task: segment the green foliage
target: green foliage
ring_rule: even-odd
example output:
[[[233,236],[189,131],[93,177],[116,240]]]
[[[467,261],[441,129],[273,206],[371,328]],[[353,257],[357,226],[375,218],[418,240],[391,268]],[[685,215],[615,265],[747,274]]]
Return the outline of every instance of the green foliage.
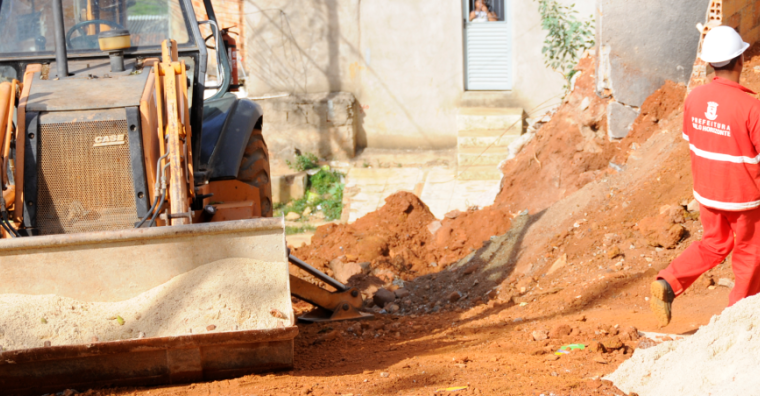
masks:
[[[128,6],[129,7],[128,11],[129,15],[168,15],[168,2],[159,0],[136,0],[133,4]]]
[[[295,212],[301,214],[309,207],[313,213],[321,210],[324,214],[326,220],[333,220],[341,218],[344,185],[341,181],[343,176],[340,172],[333,170],[328,166],[323,166],[319,171],[308,177],[309,188],[304,197],[290,202],[286,205],[277,205],[275,208],[275,216],[284,215],[290,212]]]
[[[318,162],[318,158],[315,154],[311,153],[306,153],[302,155],[296,155],[295,163],[290,161],[291,160],[286,160],[286,163],[289,168],[298,172],[313,169],[319,168]]]
[[[569,87],[569,83],[575,72],[573,68],[577,64],[579,53],[594,46],[594,21],[593,16],[584,21],[578,20],[574,4],[567,6],[561,4],[556,0],[538,0],[542,23],[542,28],[548,32],[542,49],[546,66],[564,75],[568,82],[567,90]]]
[[[304,224],[306,225],[296,227],[292,226],[286,226],[285,230],[286,234],[286,235],[290,235],[299,234],[307,232],[311,232],[315,231],[316,227],[312,225],[308,224]]]

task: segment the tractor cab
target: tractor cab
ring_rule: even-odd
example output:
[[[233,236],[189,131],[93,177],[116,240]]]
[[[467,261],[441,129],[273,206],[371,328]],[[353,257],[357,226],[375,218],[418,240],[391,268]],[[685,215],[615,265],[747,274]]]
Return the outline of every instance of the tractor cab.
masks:
[[[26,148],[37,147],[26,154],[26,176],[16,185],[24,188],[28,203],[17,196],[18,204],[25,206],[23,215],[19,210],[15,216],[26,228],[37,229],[40,208],[35,201],[43,198],[43,172],[52,172],[39,167],[44,158],[42,145],[51,145],[36,140],[70,132],[64,127],[52,130],[47,125],[59,126],[89,117],[93,122],[122,122],[144,128],[152,126],[145,117],[146,109],[152,106],[144,101],[153,63],[162,59],[162,45],[169,40],[175,48],[170,49],[184,65],[186,78],[187,127],[193,132],[188,147],[194,184],[199,187],[212,181],[238,179],[252,131],[256,130],[261,141],[262,109],[252,101],[238,98],[230,92],[232,68],[210,0],[205,0],[202,7],[209,20],[198,20],[190,0],[0,0],[0,81],[23,81],[30,65],[39,70],[29,77],[31,87],[25,107],[28,120],[16,120],[30,130],[41,129],[36,133],[28,133]],[[151,188],[160,172],[149,163],[152,157],[146,154],[142,164],[132,164],[134,185],[128,189],[140,190],[136,213],[141,214],[148,210],[154,195]],[[199,210],[205,205],[191,190],[192,209]],[[132,147],[132,156],[155,149],[146,143],[141,147]],[[206,78],[208,65],[218,81],[208,85]],[[271,214],[271,198],[264,196],[266,203],[262,214]],[[265,179],[244,181],[256,184],[268,184],[268,159]],[[12,165],[20,155],[11,149],[8,154]],[[129,133],[109,133],[107,138],[101,133],[97,138],[108,139]],[[208,48],[214,48],[214,58],[209,62]],[[63,232],[60,227],[54,226],[48,232]],[[204,38],[201,28],[212,33]],[[23,147],[21,143],[15,142],[12,147]],[[206,44],[213,37],[213,46]]]

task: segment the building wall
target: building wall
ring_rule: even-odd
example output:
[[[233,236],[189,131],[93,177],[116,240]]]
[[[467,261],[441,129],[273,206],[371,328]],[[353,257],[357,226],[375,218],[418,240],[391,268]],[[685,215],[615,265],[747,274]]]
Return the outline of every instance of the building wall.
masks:
[[[245,55],[246,44],[244,39],[246,35],[243,11],[243,0],[212,0],[211,2],[221,29],[236,27],[230,30],[239,34],[233,37],[237,40],[237,48],[240,52],[241,58]],[[193,7],[198,20],[208,20],[205,10],[203,0],[192,0]],[[209,28],[204,26],[202,29],[204,36],[211,34]]]
[[[393,0],[244,0],[243,9],[245,22],[247,53],[243,64],[248,75],[247,86],[250,97],[265,97],[285,93],[301,94],[343,91],[353,93],[359,106],[357,143],[362,146],[385,148],[454,148],[456,141],[456,115],[462,106],[519,106],[530,114],[539,114],[559,102],[563,93],[564,78],[545,67],[541,51],[544,36],[535,0],[510,0],[513,44],[513,90],[506,92],[465,92],[464,87],[463,28],[463,3],[459,0],[431,1]],[[585,18],[594,13],[594,0],[575,1],[581,17]]]
[[[697,23],[704,23],[709,0],[684,0],[676,2],[663,2],[659,0],[647,0],[636,2],[624,0],[598,0],[597,41],[600,45],[598,61],[597,89],[600,94],[604,94],[605,88],[620,103],[627,106],[640,107],[646,98],[668,80],[686,84],[689,79],[699,43],[700,34],[696,27]]]
[[[746,42],[754,44],[760,41],[760,2],[753,0],[722,0],[723,10],[723,24],[735,28]]]

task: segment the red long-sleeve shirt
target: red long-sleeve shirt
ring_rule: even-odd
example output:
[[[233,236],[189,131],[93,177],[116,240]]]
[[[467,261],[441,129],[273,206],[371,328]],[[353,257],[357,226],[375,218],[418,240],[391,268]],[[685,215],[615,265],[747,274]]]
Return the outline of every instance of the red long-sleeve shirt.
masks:
[[[726,79],[715,77],[712,82],[694,89],[687,98],[684,105],[684,115],[683,136],[690,144],[695,199],[703,205],[717,209],[733,211],[747,210],[760,206],[760,101],[749,95],[755,93],[741,85]]]

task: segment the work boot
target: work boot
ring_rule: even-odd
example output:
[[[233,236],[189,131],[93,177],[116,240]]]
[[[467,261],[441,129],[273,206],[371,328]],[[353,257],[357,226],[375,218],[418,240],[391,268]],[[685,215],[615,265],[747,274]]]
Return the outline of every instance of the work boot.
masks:
[[[668,325],[671,319],[671,309],[672,303],[675,297],[673,290],[667,281],[661,279],[653,282],[650,287],[652,296],[650,303],[650,307],[658,321],[661,328]]]

